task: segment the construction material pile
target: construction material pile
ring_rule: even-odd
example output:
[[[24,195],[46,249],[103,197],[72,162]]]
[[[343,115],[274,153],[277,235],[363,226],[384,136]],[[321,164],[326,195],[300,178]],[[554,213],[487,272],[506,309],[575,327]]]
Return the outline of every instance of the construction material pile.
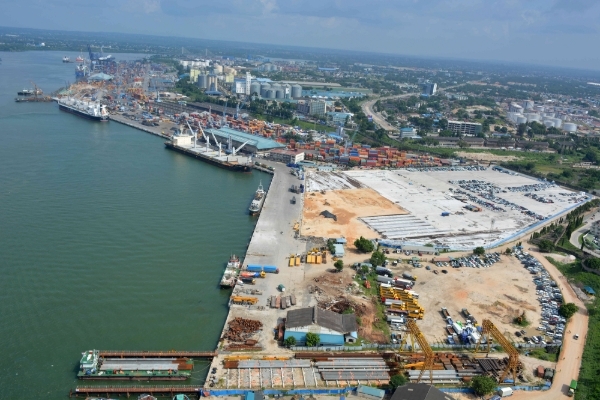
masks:
[[[228,340],[232,342],[246,342],[254,334],[262,329],[262,324],[260,321],[247,319],[236,317],[230,322],[227,330],[223,338]]]

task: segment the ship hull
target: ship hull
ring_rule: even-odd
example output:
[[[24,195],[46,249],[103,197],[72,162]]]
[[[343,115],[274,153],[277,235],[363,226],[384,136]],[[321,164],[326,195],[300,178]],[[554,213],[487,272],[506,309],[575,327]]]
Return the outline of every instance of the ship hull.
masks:
[[[94,375],[88,376],[80,376],[79,379],[82,380],[108,380],[131,381],[183,381],[189,378],[189,376],[154,376],[150,375],[144,376],[134,376],[112,375],[109,376],[105,375],[98,376]]]
[[[76,115],[80,117],[96,121],[104,122],[108,122],[108,117],[97,116],[93,116],[75,109],[66,106],[62,104],[59,104],[59,109],[66,112]]]
[[[203,161],[216,166],[222,168],[232,171],[241,172],[251,172],[251,167],[247,165],[234,164],[230,164],[224,163],[218,160],[196,153],[187,151],[184,149],[175,146],[171,143],[165,141],[165,147],[169,149],[177,152]]]

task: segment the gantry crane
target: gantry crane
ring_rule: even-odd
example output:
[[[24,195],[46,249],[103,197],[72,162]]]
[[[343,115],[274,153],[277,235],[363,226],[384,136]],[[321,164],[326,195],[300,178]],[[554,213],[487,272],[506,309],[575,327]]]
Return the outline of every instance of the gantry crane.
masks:
[[[489,355],[491,343],[491,338],[495,339],[500,346],[508,353],[509,359],[506,367],[499,378],[501,384],[508,373],[512,374],[515,383],[517,380],[517,371],[519,363],[519,352],[513,345],[495,326],[490,320],[484,319],[482,322],[482,334],[474,351],[477,352],[484,338],[486,339],[485,346],[486,344],[487,352]]]
[[[410,338],[411,348],[414,352],[415,347],[415,343],[417,343],[424,354],[425,359],[423,363],[417,363],[421,371],[417,380],[417,383],[419,383],[425,371],[429,371],[430,379],[430,383],[433,384],[433,372],[434,354],[432,350],[424,336],[413,319],[409,319],[407,323],[407,334],[403,338],[400,345],[401,350],[407,342],[407,339]]]

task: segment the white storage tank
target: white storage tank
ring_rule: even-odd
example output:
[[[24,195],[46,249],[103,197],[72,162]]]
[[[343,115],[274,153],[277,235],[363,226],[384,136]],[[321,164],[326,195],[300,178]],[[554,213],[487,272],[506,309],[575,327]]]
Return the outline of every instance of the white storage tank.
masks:
[[[269,90],[271,86],[270,84],[265,82],[266,83],[261,83],[260,88],[260,93],[261,97],[266,97],[267,91],[268,90]]]
[[[296,84],[291,87],[291,97],[293,98],[297,98],[302,97],[302,86]]]
[[[559,118],[554,118],[553,120],[555,123],[555,127],[560,128],[562,125],[562,120]]]
[[[573,123],[568,122],[563,124],[563,130],[567,131],[568,132],[576,132],[577,130],[577,125]]]
[[[213,73],[218,74],[222,74],[223,72],[223,66],[219,64],[215,64],[213,68]]]
[[[252,82],[250,88],[250,94],[252,94],[256,93],[260,95],[261,90],[261,86],[260,83],[256,82]]]
[[[536,106],[534,108],[537,113],[543,113],[545,111],[545,107],[540,105]]]
[[[532,100],[526,100],[524,103],[524,108],[527,109],[532,109],[534,106],[534,101]]]
[[[516,123],[519,124],[523,124],[527,123],[527,118],[523,116],[517,116],[516,119]]]
[[[555,124],[553,120],[544,120],[543,123],[547,128],[554,127],[555,127]]]

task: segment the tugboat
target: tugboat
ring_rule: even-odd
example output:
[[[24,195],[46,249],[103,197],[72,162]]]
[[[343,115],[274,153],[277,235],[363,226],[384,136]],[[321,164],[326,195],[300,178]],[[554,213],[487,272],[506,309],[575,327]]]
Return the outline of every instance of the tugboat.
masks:
[[[250,215],[254,215],[259,214],[262,208],[265,199],[266,193],[263,189],[262,182],[260,182],[260,183],[249,208]]]
[[[226,267],[222,278],[219,286],[223,289],[228,289],[234,287],[237,281],[238,277],[240,271],[241,263],[238,257],[234,254],[232,254]]]
[[[62,60],[63,63],[70,63],[71,61],[69,57],[65,56],[64,56]]]

